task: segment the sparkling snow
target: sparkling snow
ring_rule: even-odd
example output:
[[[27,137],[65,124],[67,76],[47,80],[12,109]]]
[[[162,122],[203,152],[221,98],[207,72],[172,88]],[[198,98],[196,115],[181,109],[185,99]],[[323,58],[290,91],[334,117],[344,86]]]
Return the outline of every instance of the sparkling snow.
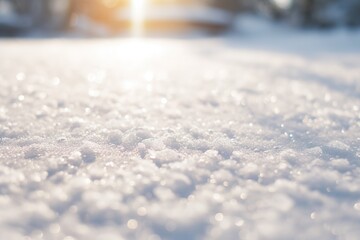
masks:
[[[280,36],[272,39],[273,44],[265,42],[267,35],[228,36],[216,39],[180,40],[36,40],[0,41],[0,239],[154,239],[358,239],[360,232],[360,61],[359,33],[340,32],[319,34],[310,32],[300,35],[289,35],[291,45]]]

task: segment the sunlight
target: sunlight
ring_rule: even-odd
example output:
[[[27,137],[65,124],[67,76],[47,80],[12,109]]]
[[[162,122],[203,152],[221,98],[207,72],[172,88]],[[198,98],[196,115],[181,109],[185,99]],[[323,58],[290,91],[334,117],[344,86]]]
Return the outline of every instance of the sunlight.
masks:
[[[146,0],[131,0],[131,13],[132,31],[132,35],[135,37],[141,37],[143,33],[144,29],[144,19]]]

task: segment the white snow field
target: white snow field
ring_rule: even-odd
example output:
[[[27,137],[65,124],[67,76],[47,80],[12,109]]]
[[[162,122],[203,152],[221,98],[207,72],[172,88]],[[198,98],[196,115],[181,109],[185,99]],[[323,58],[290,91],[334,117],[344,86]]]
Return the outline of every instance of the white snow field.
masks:
[[[207,39],[148,39],[68,40],[64,39],[42,40],[0,40],[0,240],[32,239],[71,240],[172,239],[176,240],[207,239],[342,239],[357,240],[360,235],[360,33],[340,31],[320,33],[312,32],[273,35],[244,33],[239,35]]]

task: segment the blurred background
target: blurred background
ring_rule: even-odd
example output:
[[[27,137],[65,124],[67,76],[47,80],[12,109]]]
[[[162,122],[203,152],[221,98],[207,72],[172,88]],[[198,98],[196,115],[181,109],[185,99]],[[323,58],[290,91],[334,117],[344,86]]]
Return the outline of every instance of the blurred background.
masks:
[[[280,22],[296,28],[307,28],[326,29],[338,27],[354,28],[360,26],[360,0],[0,0],[0,36],[5,37],[60,34],[79,33],[88,36],[115,36],[123,34],[139,35],[159,31],[174,31],[179,32],[185,29],[199,29],[211,33],[216,33],[235,30],[240,17],[246,15],[258,16],[270,22]]]

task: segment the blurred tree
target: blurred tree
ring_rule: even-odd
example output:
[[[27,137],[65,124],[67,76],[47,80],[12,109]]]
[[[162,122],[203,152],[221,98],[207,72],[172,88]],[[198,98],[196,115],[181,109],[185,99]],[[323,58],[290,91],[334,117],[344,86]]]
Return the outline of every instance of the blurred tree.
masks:
[[[235,13],[240,11],[241,10],[241,6],[242,0],[213,0],[209,2],[212,6],[220,8],[228,11],[231,12]]]
[[[343,4],[346,4],[346,8],[348,9],[346,12],[346,24],[349,26],[360,26],[360,0],[348,0]]]
[[[60,30],[69,27],[71,20],[71,18],[75,10],[75,6],[76,2],[73,0],[43,0],[43,11],[44,11],[42,15],[43,19],[43,27],[54,30]]]
[[[296,25],[307,27],[314,26],[323,28],[342,25],[352,26],[356,26],[360,25],[360,0],[257,0],[256,7],[259,11],[277,19],[282,19]],[[286,2],[289,4],[284,4]]]

